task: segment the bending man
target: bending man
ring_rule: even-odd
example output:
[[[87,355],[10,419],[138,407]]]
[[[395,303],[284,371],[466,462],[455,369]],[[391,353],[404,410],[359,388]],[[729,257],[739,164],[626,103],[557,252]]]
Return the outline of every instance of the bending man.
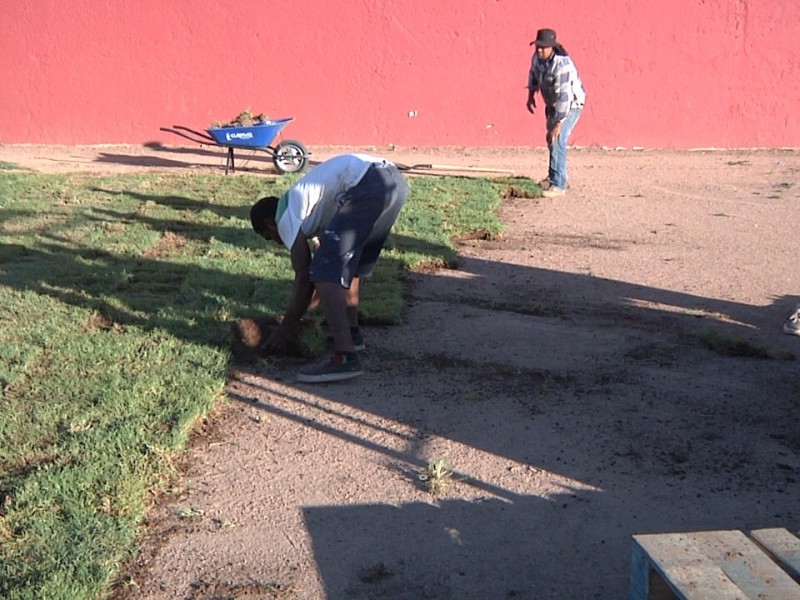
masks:
[[[251,208],[250,216],[253,229],[265,239],[284,244],[289,250],[295,275],[289,305],[282,322],[264,345],[269,351],[281,351],[298,333],[300,320],[309,308],[315,288],[334,341],[334,352],[328,362],[299,371],[298,380],[305,382],[324,382],[348,379],[361,375],[363,370],[356,351],[363,348],[358,322],[360,278],[371,275],[389,232],[408,196],[408,186],[403,176],[393,164],[380,158],[364,154],[343,154],[321,163],[298,181],[282,197],[267,197],[260,200]]]

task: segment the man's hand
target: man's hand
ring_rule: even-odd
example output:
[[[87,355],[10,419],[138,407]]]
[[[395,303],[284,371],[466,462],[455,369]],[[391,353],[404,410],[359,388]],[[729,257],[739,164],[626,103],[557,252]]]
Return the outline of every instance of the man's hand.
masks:
[[[557,122],[547,133],[546,138],[548,146],[554,142],[557,142],[560,136],[561,126],[561,122]]]
[[[312,311],[319,307],[321,300],[317,291],[315,287],[312,295],[307,311]]]
[[[536,104],[534,94],[529,94],[526,106],[527,106],[527,110],[532,114],[534,114],[534,109],[536,108]]]
[[[288,326],[285,320],[279,326],[274,328],[269,338],[261,345],[261,349],[272,354],[280,354],[285,353],[290,343],[296,339],[297,335],[297,331],[295,327]]]

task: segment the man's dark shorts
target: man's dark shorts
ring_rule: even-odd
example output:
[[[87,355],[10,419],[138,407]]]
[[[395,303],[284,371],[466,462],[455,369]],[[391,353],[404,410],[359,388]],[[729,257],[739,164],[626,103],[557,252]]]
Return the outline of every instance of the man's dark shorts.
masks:
[[[386,239],[408,196],[408,184],[396,167],[387,163],[376,163],[369,168],[358,184],[343,194],[339,201],[340,208],[319,236],[320,246],[314,254],[309,270],[310,281],[340,283],[342,287],[349,288],[354,277],[369,277],[372,273]]]

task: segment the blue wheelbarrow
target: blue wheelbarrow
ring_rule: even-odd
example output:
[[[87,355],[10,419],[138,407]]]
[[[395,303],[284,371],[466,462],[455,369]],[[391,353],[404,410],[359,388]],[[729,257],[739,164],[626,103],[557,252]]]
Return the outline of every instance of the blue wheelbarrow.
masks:
[[[227,149],[227,156],[225,173],[235,172],[234,149],[263,150],[271,156],[275,169],[280,173],[292,173],[301,171],[307,166],[309,153],[303,144],[297,140],[283,139],[278,144],[272,144],[283,128],[294,119],[290,117],[276,120],[268,120],[248,126],[229,126],[210,128],[203,132],[177,125],[171,128],[161,128],[162,131],[169,131],[197,143],[206,144],[210,142]],[[191,137],[180,131],[191,133],[195,137]]]

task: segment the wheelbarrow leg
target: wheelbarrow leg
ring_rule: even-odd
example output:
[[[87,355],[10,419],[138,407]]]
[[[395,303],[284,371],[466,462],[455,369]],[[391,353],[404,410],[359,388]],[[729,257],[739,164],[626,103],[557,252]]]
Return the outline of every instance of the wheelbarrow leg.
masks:
[[[231,147],[229,147],[227,157],[225,174],[227,175],[229,171],[231,172],[235,172],[234,153],[234,149]]]

